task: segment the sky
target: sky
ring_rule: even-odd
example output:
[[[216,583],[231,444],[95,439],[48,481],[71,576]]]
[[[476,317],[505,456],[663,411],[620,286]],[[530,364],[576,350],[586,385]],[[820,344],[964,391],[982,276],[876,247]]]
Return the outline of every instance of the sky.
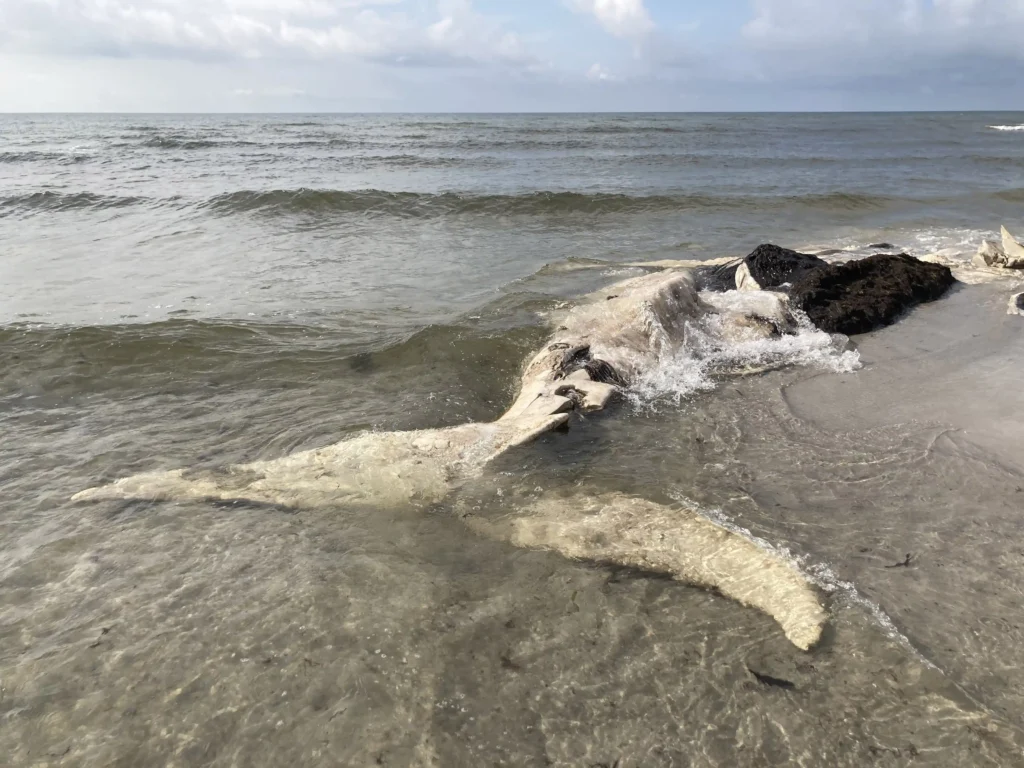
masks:
[[[0,112],[425,112],[967,110],[1024,110],[1024,0],[0,0]]]

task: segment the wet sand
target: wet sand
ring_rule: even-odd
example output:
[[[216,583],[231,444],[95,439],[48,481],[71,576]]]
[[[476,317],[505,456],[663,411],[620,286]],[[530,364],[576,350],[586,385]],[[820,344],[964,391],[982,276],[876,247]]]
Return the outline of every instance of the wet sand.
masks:
[[[865,429],[903,422],[942,422],[1009,468],[1024,472],[1024,392],[1015,381],[1024,363],[1024,336],[1020,317],[1006,314],[1007,297],[1014,291],[1003,282],[978,285],[960,285],[942,301],[920,307],[898,325],[856,338],[864,368],[855,375],[830,379],[819,377],[787,388],[784,396],[796,415],[824,428]]]
[[[856,488],[824,484],[833,494],[824,504],[831,509],[851,501],[846,525],[833,533],[851,549],[841,574],[882,605],[922,655],[961,683],[968,692],[1019,727],[1024,705],[1024,678],[1020,671],[1024,656],[1024,540],[1021,536],[1021,515],[1024,510],[1024,395],[1017,384],[1024,360],[1024,330],[1018,317],[1006,315],[1006,284],[962,286],[943,301],[920,308],[898,325],[858,339],[864,370],[827,382],[821,376],[785,387],[782,397],[791,415],[817,430],[848,434],[853,445],[863,436],[896,428],[908,435],[905,446],[918,453],[901,467],[882,464],[855,477]],[[878,569],[885,557],[897,563],[904,553],[913,553],[909,569]],[[856,508],[867,504],[867,515]]]

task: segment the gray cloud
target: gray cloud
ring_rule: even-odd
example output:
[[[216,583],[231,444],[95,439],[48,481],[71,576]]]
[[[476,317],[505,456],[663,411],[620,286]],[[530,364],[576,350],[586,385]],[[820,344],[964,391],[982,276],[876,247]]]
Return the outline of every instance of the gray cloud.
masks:
[[[604,31],[570,47],[566,29],[552,29],[542,40],[523,36],[519,31],[530,19],[488,15],[467,0],[0,0],[0,58],[6,78],[0,78],[0,108],[64,108],[155,109],[208,108],[374,110],[521,110],[949,108],[1015,107],[1024,89],[1024,0],[751,0],[749,18],[735,29],[710,36],[695,26],[661,24],[643,0],[549,0],[552,16]],[[577,13],[557,15],[566,6]]]
[[[437,0],[430,15],[410,13],[400,0],[5,0],[0,12],[0,25],[5,30],[4,47],[12,51],[64,55],[172,57],[195,59],[214,57],[252,59],[266,57],[324,59],[334,57],[358,57],[384,63],[445,65],[492,64],[539,67],[540,60],[528,52],[520,38],[497,21],[475,11],[470,0]]]
[[[815,68],[832,64],[848,68],[854,62],[874,74],[886,62],[914,59],[930,62],[964,54],[1024,60],[1024,2],[1020,0],[848,0],[829,4],[816,0],[753,0],[754,17],[742,28],[743,38],[755,53],[767,54],[783,52],[813,54],[818,57],[813,64]],[[796,67],[809,65],[794,57]]]

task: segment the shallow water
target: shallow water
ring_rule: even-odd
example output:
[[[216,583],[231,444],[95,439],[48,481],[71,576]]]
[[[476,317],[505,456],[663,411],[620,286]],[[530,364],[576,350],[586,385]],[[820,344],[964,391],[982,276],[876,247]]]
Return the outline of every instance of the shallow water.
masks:
[[[1023,765],[1024,547],[1018,538],[1024,467],[1020,417],[1021,320],[1004,312],[1013,283],[963,286],[884,331],[854,339],[858,370],[819,350],[754,377],[709,372],[694,384],[690,359],[662,367],[630,400],[504,456],[437,507],[298,509],[191,503],[70,503],[73,492],[135,472],[270,459],[367,430],[415,429],[494,419],[510,404],[521,365],[547,338],[545,315],[569,299],[636,273],[621,262],[741,254],[763,241],[836,248],[885,241],[920,255],[944,246],[968,255],[1002,221],[1021,230],[1022,134],[987,127],[1024,122],[1020,115],[673,117],[5,117],[0,120],[0,304],[6,365],[0,373],[0,472],[7,501],[0,523],[0,750],[12,765],[643,765]],[[822,589],[833,621],[821,646],[807,654],[793,648],[770,618],[715,595],[655,577],[518,549],[477,536],[459,518],[468,510],[499,517],[536,498],[606,491],[631,492],[661,503],[685,502],[795,558]]]

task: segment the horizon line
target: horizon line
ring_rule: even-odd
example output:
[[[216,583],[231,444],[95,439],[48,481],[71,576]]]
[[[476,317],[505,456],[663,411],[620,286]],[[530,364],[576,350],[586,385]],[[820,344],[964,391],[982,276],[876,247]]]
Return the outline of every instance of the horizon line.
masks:
[[[88,111],[74,110],[8,111],[0,109],[0,116],[71,115],[184,115],[207,116],[232,115],[327,115],[350,116],[383,115],[401,116],[406,115],[466,115],[483,116],[506,115],[534,115],[543,116],[566,115],[812,115],[841,114],[1024,114],[1024,109],[908,109],[904,110],[886,109],[790,110],[599,110],[567,111],[529,110],[489,111],[410,111],[394,110],[372,111],[318,111],[314,110],[258,111],[214,111],[96,110]]]

